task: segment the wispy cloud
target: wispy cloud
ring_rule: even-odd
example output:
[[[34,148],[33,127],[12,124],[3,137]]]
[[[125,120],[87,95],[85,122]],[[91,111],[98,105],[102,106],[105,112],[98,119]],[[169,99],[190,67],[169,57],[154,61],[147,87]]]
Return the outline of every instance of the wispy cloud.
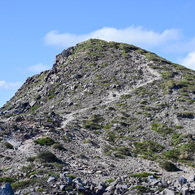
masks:
[[[195,70],[195,52],[191,52],[184,58],[179,60],[179,63],[191,69]]]
[[[177,59],[174,60],[191,69],[195,70],[195,41],[195,37],[186,38],[182,30],[178,29],[166,29],[161,32],[157,32],[153,30],[148,30],[140,26],[136,27],[135,26],[131,26],[123,29],[119,29],[107,27],[100,29],[90,33],[81,35],[77,34],[64,33],[60,33],[57,31],[51,31],[46,34],[44,38],[44,42],[48,45],[60,47],[65,48],[72,46],[80,42],[87,40],[91,38],[97,38],[109,41],[123,42],[126,43],[133,44],[148,50],[153,49],[151,50],[156,50],[164,55],[168,55],[169,57],[173,55],[177,55]],[[185,59],[180,57],[186,55]]]
[[[152,30],[147,30],[140,26],[138,27],[136,27],[132,26],[124,29],[119,29],[107,27],[97,30],[88,34],[79,35],[73,34],[63,33],[59,33],[56,31],[52,31],[48,32],[44,38],[45,44],[50,45],[62,47],[67,47],[72,46],[82,41],[92,38],[97,38],[102,39],[108,41],[112,41],[123,42],[133,44],[144,47],[153,47],[165,44],[169,42],[175,41],[179,39],[182,35],[181,31],[177,29],[167,29],[160,33]]]
[[[14,82],[16,83],[4,81],[0,81],[0,90],[15,90],[19,88],[20,86],[21,88],[22,82]]]
[[[50,67],[41,63],[38,63],[38,64],[28,67],[27,70],[29,71],[38,73],[42,71],[50,69]]]

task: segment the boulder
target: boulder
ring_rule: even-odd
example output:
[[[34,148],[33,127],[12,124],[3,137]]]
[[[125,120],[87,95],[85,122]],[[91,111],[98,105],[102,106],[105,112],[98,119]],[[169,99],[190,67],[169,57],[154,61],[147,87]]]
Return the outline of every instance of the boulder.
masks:
[[[187,180],[189,182],[194,182],[195,180],[195,175],[190,175]]]
[[[52,183],[56,181],[56,180],[55,176],[52,176],[48,178],[47,183]]]
[[[168,195],[175,195],[175,192],[171,190],[167,189],[164,189],[163,192],[163,194]]]
[[[3,185],[0,190],[0,195],[14,195],[14,192],[10,184],[8,183],[7,183]]]

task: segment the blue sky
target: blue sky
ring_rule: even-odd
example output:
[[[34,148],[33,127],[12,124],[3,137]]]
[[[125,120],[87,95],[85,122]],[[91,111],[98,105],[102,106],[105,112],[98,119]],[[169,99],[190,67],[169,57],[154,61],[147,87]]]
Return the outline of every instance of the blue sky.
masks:
[[[0,107],[12,97],[17,90],[28,77],[52,67],[56,55],[66,48],[74,45],[79,42],[92,38],[98,38],[110,41],[124,42],[136,45],[153,52],[169,60],[186,66],[195,70],[195,27],[194,23],[195,13],[195,0],[137,0],[81,0],[38,0],[29,1],[23,0],[8,0],[6,1],[0,0],[0,23],[1,25],[0,34]]]

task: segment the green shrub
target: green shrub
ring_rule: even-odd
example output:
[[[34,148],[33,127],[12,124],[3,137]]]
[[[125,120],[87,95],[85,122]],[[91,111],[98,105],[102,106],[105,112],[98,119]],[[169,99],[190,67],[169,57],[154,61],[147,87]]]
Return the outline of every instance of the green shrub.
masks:
[[[178,133],[172,133],[174,134],[170,137],[172,137],[172,142],[173,140],[174,145],[176,145],[180,144],[183,137],[185,137],[185,135]]]
[[[179,112],[181,113],[177,113],[177,117],[180,118],[194,118],[194,113],[192,112]]]
[[[12,145],[10,143],[6,142],[5,141],[4,146],[8,149],[14,149]]]
[[[174,149],[170,150],[162,154],[166,157],[165,158],[174,160],[178,160],[179,159],[180,151],[177,149]]]
[[[15,178],[7,177],[3,177],[1,178],[0,179],[0,183],[11,183],[15,182]]]
[[[134,187],[131,187],[131,190],[135,190],[140,194],[145,193],[143,194],[150,192],[150,189],[147,187],[140,185],[138,185]]]
[[[147,141],[143,141],[137,142],[134,143],[136,149],[137,150],[133,151],[139,154],[148,155],[152,155],[153,153],[157,153],[162,151],[164,148],[165,147],[161,145],[156,142],[155,142],[151,140]]]
[[[103,128],[103,125],[98,124],[103,121],[104,121],[103,117],[102,117],[99,115],[92,115],[91,119],[87,120],[84,121],[83,128],[93,130],[95,130]]]
[[[160,165],[162,168],[169,172],[172,172],[180,170],[174,165],[176,164],[172,164],[174,163],[167,161],[163,161],[165,162],[161,162]]]
[[[17,182],[11,184],[11,185],[13,189],[13,190],[24,189],[30,186],[34,186],[36,183],[43,184],[41,183],[46,183],[46,179],[48,178],[44,178],[42,177],[40,178],[35,178],[21,181],[17,181]]]
[[[156,131],[158,133],[163,135],[164,137],[166,135],[174,132],[173,129],[170,128],[164,124],[158,123],[152,123],[151,126],[152,130]]]
[[[60,143],[56,143],[52,145],[53,148],[58,150],[65,151],[65,149]]]
[[[122,155],[127,156],[131,156],[130,150],[131,149],[125,146],[120,146],[122,147],[117,148],[117,152]]]
[[[108,179],[104,182],[111,183],[115,181],[115,179]]]
[[[183,126],[179,125],[174,127],[177,129],[183,129]]]
[[[147,100],[144,100],[139,103],[141,104],[148,104]]]
[[[44,138],[40,138],[36,140],[34,140],[34,143],[38,144],[42,146],[50,146],[56,143],[52,138],[48,137],[42,137]]]
[[[132,177],[142,178],[147,177],[153,175],[152,173],[144,172],[139,172],[141,173],[136,173],[129,175]]]
[[[48,151],[42,151],[44,152],[40,152],[36,157],[36,158],[41,160],[42,162],[47,163],[52,162],[50,163],[55,162],[60,162],[60,160],[52,153]]]

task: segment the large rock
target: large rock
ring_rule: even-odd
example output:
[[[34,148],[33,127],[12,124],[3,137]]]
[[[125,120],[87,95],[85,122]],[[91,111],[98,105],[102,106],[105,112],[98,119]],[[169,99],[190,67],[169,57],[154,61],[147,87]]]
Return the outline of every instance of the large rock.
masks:
[[[52,176],[48,178],[47,183],[54,183],[56,180],[55,176]]]
[[[175,192],[171,190],[167,189],[165,189],[164,191],[163,189],[163,194],[166,195],[175,195]]]
[[[7,183],[1,187],[0,191],[0,195],[14,195],[14,192],[10,184],[8,183]]]

